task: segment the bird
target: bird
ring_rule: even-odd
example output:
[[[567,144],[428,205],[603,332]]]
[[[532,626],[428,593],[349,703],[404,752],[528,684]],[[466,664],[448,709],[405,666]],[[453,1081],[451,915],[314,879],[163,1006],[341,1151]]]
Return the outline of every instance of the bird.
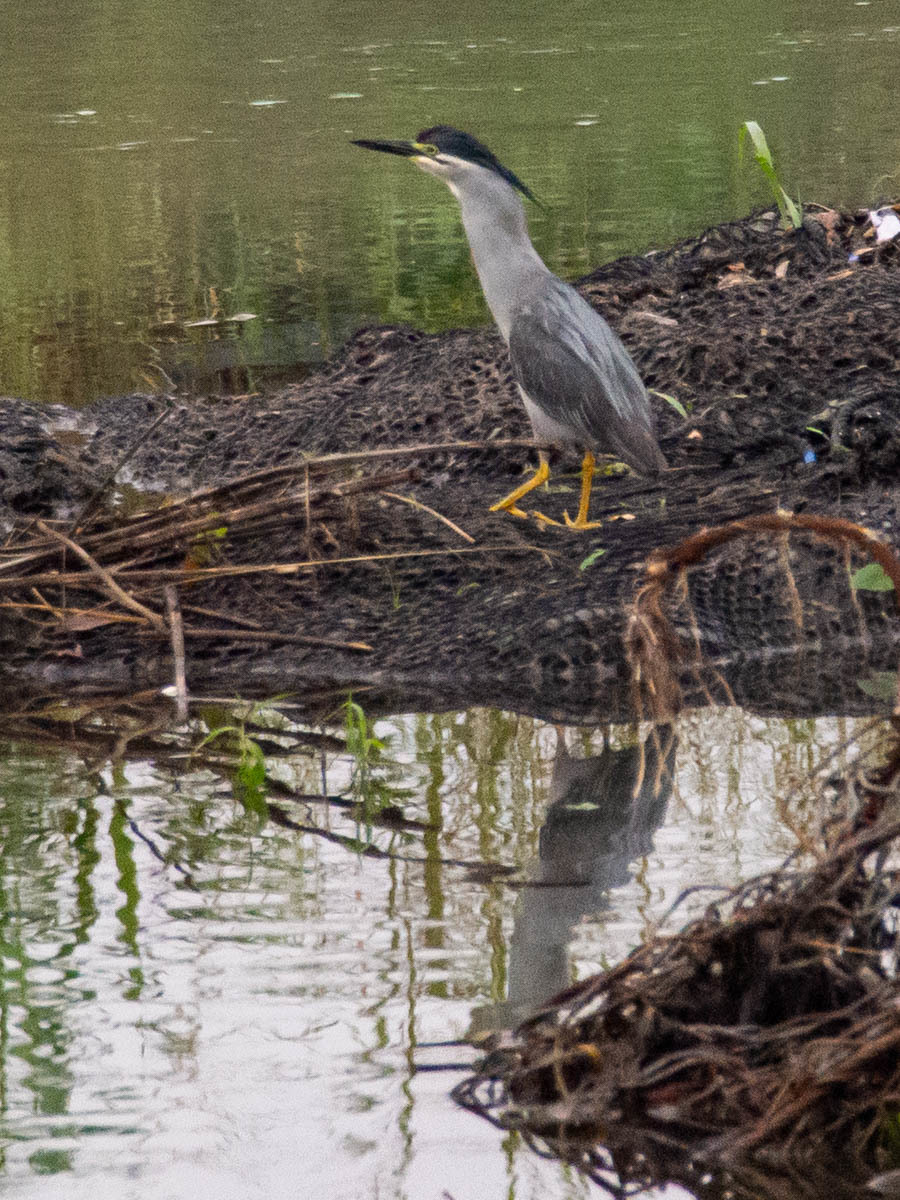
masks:
[[[587,520],[596,453],[610,453],[643,476],[654,477],[668,466],[656,438],[654,412],[638,370],[619,337],[575,288],[550,272],[530,241],[522,197],[535,201],[532,191],[483,144],[471,134],[444,124],[421,131],[415,141],[355,139],[353,145],[410,159],[417,167],[443,181],[460,204],[462,221],[484,297],[508,349],[512,371],[537,442],[575,448],[582,453],[580,504],[575,519],[564,513],[566,526],[585,531],[602,523]],[[490,508],[528,519],[519,502],[549,477],[549,459],[542,448],[534,475]],[[538,512],[533,516],[559,526]]]

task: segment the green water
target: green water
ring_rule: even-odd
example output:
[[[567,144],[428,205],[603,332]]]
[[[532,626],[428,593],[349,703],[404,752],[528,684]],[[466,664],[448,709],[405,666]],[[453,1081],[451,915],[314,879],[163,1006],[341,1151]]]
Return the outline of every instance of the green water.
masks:
[[[167,376],[187,388],[249,389],[315,362],[364,321],[408,321],[431,330],[486,319],[450,195],[405,163],[376,159],[347,145],[351,136],[407,136],[440,121],[479,133],[533,188],[548,207],[532,212],[535,241],[554,269],[572,278],[611,257],[668,243],[768,199],[754,167],[737,163],[737,130],[750,117],[765,127],[789,189],[806,200],[861,206],[897,190],[898,148],[895,107],[900,15],[898,0],[725,5],[710,2],[404,5],[297,3],[215,4],[152,0],[135,6],[104,0],[68,6],[40,0],[3,9],[0,89],[0,390],[29,398],[82,404],[99,394],[165,388]],[[245,323],[189,328],[190,321],[254,313]]]

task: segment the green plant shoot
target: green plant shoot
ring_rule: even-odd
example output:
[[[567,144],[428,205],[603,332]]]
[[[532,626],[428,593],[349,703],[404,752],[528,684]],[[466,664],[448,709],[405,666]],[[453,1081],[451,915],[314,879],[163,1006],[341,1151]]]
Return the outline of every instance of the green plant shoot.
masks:
[[[655,389],[650,389],[651,394],[658,396],[665,401],[684,419],[688,419],[688,411],[684,405],[675,397],[671,395]]]
[[[371,722],[364,710],[349,694],[342,706],[346,748],[353,761],[350,789],[359,802],[366,829],[365,841],[370,841],[372,834],[369,822],[379,813],[407,799],[412,793],[391,783],[390,778],[397,766],[387,756],[388,742],[375,736]]]
[[[583,559],[579,565],[579,570],[584,571],[594,564],[598,559],[606,553],[606,548],[596,548]]]
[[[760,125],[755,121],[745,121],[739,130],[739,159],[742,160],[745,140],[748,135],[753,145],[756,162],[768,180],[784,223],[796,229],[802,225],[802,212],[800,206],[791,199],[781,184],[776,173],[772,156],[764,133]]]
[[[247,734],[244,722],[224,725],[214,729],[200,741],[198,749],[222,739],[234,756],[232,783],[235,796],[248,813],[253,813],[264,822],[268,819],[268,810],[266,802],[266,764],[264,752],[259,744]]]

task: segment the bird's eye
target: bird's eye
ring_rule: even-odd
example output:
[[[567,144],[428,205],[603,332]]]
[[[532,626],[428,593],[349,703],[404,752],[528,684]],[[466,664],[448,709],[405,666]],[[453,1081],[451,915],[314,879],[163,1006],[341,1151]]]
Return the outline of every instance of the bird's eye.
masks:
[[[439,153],[438,147],[430,143],[416,143],[416,147],[422,154],[430,156],[437,156]]]

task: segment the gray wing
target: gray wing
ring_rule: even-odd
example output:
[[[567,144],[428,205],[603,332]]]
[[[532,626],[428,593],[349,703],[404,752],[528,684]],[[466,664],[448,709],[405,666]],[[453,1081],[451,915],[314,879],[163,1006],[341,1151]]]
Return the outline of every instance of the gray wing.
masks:
[[[539,296],[531,298],[522,312],[515,317],[510,330],[509,351],[514,377],[530,400],[552,421],[571,431],[571,441],[594,451],[612,453],[642,473],[653,474],[666,466],[656,440],[654,416],[649,398],[635,366],[623,344],[604,319],[571,287],[552,275]]]

